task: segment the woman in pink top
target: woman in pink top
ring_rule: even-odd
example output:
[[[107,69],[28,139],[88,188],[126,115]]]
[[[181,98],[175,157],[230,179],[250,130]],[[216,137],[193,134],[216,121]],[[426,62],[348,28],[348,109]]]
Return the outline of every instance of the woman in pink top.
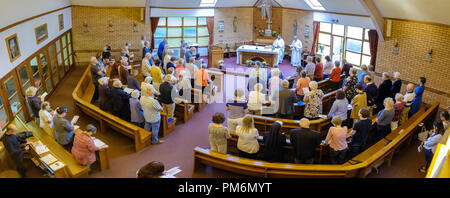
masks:
[[[76,132],[74,139],[72,150],[72,154],[76,161],[82,165],[90,166],[92,164],[96,161],[96,158],[95,151],[99,150],[100,148],[96,146],[93,140],[92,135],[96,133],[96,127],[91,124],[87,126],[86,131],[84,131]]]
[[[305,88],[309,88],[309,84],[310,80],[307,76],[306,78],[306,73],[307,72],[303,71],[301,73],[301,77],[302,78],[298,79],[296,86],[296,91],[297,95],[300,100],[303,100],[304,94],[302,89]]]
[[[341,164],[345,162],[345,159],[347,151],[347,141],[348,131],[347,127],[342,127],[342,119],[339,117],[334,117],[331,121],[334,127],[330,127],[329,131],[325,140],[324,143],[330,145],[331,149],[330,150],[330,160],[332,164]]]

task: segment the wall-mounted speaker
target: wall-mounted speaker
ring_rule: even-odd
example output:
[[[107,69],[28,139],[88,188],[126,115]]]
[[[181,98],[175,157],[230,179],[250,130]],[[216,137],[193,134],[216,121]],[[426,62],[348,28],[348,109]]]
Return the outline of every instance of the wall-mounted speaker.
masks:
[[[391,37],[392,31],[392,20],[387,20],[386,23],[386,32],[385,30],[386,34],[386,37]]]

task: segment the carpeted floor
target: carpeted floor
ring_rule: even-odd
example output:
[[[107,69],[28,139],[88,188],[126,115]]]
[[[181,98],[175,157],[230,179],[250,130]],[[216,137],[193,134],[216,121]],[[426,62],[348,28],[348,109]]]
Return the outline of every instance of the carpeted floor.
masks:
[[[112,131],[108,131],[104,133],[99,133],[95,135],[109,145],[110,169],[105,171],[92,173],[89,177],[98,178],[104,177],[109,178],[119,177],[123,178],[136,176],[136,172],[140,167],[153,160],[160,161],[165,164],[166,170],[178,165],[182,171],[175,176],[180,177],[246,177],[240,175],[208,167],[193,174],[193,149],[197,146],[205,148],[209,148],[209,144],[207,128],[213,114],[218,111],[224,112],[224,104],[214,104],[209,104],[200,112],[196,112],[191,120],[184,124],[178,124],[173,132],[162,139],[166,141],[162,144],[148,147],[136,153],[134,151],[134,145],[131,139],[119,133]],[[424,163],[423,153],[417,153],[417,142],[406,148],[402,149],[401,153],[394,157],[391,167],[381,166],[379,174],[372,173],[368,177],[372,178],[381,177],[389,177],[393,178],[400,177],[424,177],[424,174],[418,173],[417,168]],[[74,114],[81,115],[78,124],[83,128],[90,123],[99,126],[93,119],[79,112],[74,106],[71,94],[75,86],[85,69],[85,67],[76,67],[66,78],[49,99],[53,108],[59,105],[65,105],[69,111],[67,118],[71,119]]]

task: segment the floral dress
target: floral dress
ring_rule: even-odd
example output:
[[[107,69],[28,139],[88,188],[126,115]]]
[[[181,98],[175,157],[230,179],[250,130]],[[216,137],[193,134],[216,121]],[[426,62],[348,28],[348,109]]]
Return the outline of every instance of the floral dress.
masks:
[[[314,91],[310,92],[307,94],[306,95],[309,99],[308,103],[306,103],[306,105],[304,113],[305,117],[310,118],[317,118],[322,112],[322,99],[324,95],[324,94],[321,89]]]
[[[350,102],[357,94],[356,89],[356,85],[358,81],[356,74],[355,76],[349,76],[347,82],[345,82],[345,86],[348,88],[344,91],[345,93],[346,97]]]

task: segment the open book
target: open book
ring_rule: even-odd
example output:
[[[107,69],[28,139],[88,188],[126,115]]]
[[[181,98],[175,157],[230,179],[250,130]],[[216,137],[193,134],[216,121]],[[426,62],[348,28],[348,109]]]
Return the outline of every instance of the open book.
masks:
[[[78,115],[75,115],[71,121],[71,124],[74,124],[78,121],[79,117]]]
[[[135,89],[125,88],[124,90],[126,93],[131,94],[134,90]]]
[[[49,93],[45,92],[41,95],[41,99],[45,99],[45,98],[48,94]]]

